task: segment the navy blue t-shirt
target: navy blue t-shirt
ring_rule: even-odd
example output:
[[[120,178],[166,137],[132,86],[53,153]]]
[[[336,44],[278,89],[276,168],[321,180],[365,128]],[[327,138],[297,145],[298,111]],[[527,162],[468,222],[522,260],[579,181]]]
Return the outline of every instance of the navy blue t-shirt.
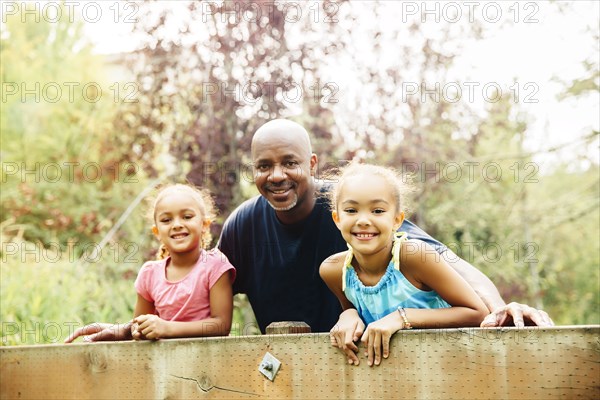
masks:
[[[336,323],[341,312],[340,303],[319,276],[319,266],[327,257],[347,249],[347,245],[332,219],[328,203],[324,196],[318,197],[314,208],[308,218],[296,224],[286,225],[279,222],[273,209],[261,195],[243,202],[225,221],[218,246],[237,270],[237,274],[233,287],[234,293],[243,293],[247,295],[256,317],[260,329],[263,334],[270,323],[281,321],[305,321],[314,332],[328,332]],[[425,241],[441,252],[446,248],[406,219],[399,230],[407,232],[409,237]]]

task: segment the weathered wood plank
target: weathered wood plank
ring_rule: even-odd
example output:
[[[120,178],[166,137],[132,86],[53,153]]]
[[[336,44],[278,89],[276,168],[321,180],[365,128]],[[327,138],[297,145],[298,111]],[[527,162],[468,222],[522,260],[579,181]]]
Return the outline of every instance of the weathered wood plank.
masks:
[[[289,398],[307,399],[322,398],[421,398],[469,399],[492,398],[531,399],[600,398],[600,326],[574,326],[543,329],[533,328],[422,330],[402,331],[394,336],[390,358],[379,367],[369,368],[363,360],[359,367],[347,365],[343,356],[329,345],[328,334],[271,335],[243,337],[84,344],[8,347],[0,348],[0,395],[2,399],[36,398],[43,399],[156,398],[160,399]],[[273,382],[264,377],[257,369],[267,350],[283,363]]]
[[[274,322],[268,325],[266,329],[266,334],[296,334],[311,333],[311,327],[303,321],[283,321],[281,322]]]

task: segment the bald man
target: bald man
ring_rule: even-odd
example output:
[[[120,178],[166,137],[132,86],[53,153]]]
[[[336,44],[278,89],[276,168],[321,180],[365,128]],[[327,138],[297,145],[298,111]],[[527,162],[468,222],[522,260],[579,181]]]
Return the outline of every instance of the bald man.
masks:
[[[335,325],[341,312],[341,305],[319,277],[319,264],[329,256],[344,250],[347,246],[332,219],[328,205],[323,195],[330,187],[318,184],[314,179],[318,159],[312,151],[309,135],[302,126],[289,120],[277,119],[266,123],[257,130],[252,141],[251,151],[255,183],[260,195],[244,202],[226,219],[218,246],[238,270],[233,292],[247,294],[257,319],[260,330],[264,333],[267,325],[279,321],[303,321],[309,324],[314,332],[327,332]],[[525,319],[541,326],[552,326],[552,321],[545,312],[517,303],[505,304],[494,285],[486,276],[406,219],[400,229],[412,238],[422,240],[433,246],[446,260],[471,285],[492,312],[484,321],[485,326],[501,325],[512,319],[517,326],[522,326]]]

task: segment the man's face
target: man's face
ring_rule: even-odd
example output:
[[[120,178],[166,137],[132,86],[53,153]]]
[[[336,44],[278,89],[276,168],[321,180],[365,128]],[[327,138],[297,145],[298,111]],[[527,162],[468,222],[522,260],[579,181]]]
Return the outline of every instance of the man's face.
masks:
[[[310,148],[302,136],[290,133],[268,132],[254,138],[252,149],[254,179],[259,192],[279,215],[292,212],[299,213],[303,218],[305,212],[309,213],[312,209],[314,196],[314,187],[313,178],[317,160],[316,156],[310,153]]]

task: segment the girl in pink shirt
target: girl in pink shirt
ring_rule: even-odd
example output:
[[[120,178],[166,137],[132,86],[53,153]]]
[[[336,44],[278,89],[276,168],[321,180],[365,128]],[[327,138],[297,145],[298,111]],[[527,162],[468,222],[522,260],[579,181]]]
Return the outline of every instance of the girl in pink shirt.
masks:
[[[154,203],[152,231],[161,243],[158,261],[149,261],[143,265],[135,282],[135,287],[138,294],[131,329],[133,339],[152,339],[182,337],[228,335],[231,327],[233,305],[232,282],[235,278],[235,270],[224,255],[216,249],[208,251],[203,249],[203,244],[210,240],[209,226],[214,213],[212,200],[207,193],[187,185],[177,184],[165,188],[159,192]]]
[[[213,201],[208,193],[188,185],[177,184],[166,187],[159,192],[154,203],[152,231],[161,243],[158,260],[146,262],[142,267],[135,282],[135,287],[138,294],[133,320],[125,324],[94,323],[78,329],[64,341],[69,344],[79,336],[84,336],[84,341],[95,341],[137,339],[153,339],[183,337],[228,335],[231,327],[233,306],[232,287],[236,272],[225,255],[216,249],[207,251],[202,248],[210,242],[209,226],[214,213]]]

